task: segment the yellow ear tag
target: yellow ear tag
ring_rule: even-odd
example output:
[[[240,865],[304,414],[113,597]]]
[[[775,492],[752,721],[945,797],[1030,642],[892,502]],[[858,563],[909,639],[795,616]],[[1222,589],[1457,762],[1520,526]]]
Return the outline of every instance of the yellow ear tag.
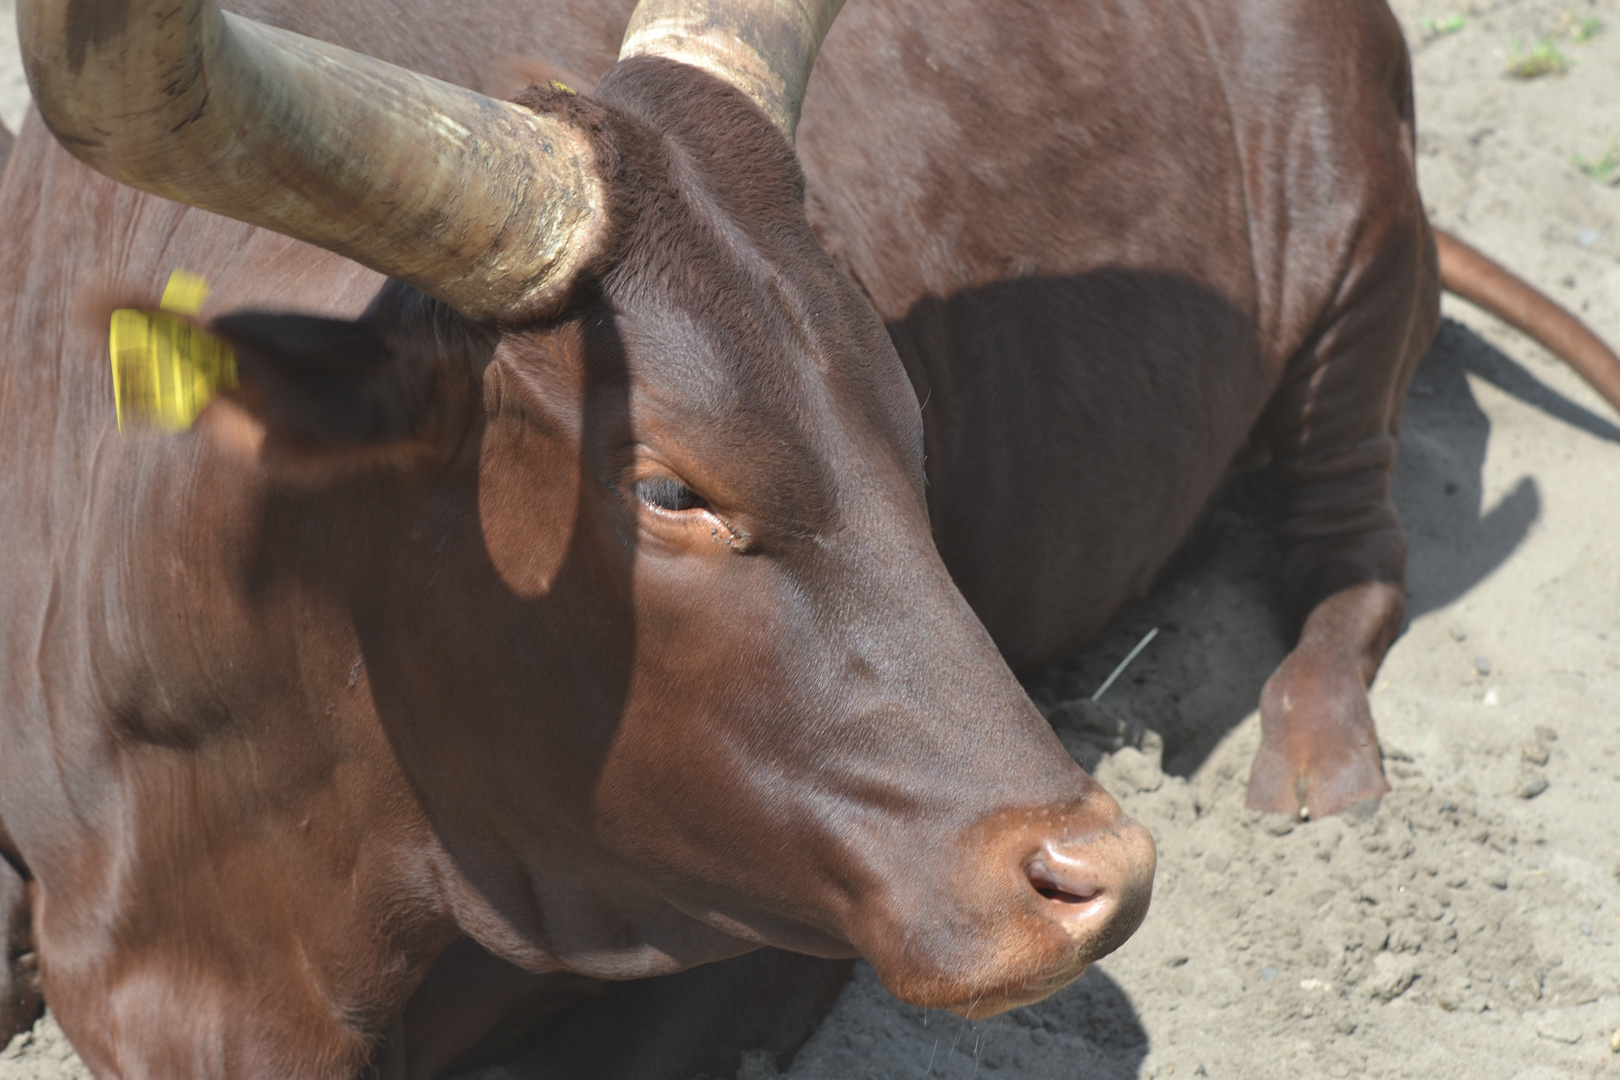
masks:
[[[207,296],[208,287],[203,277],[176,269],[171,275],[160,303],[161,310],[119,309],[112,314],[110,329],[110,353],[119,432],[123,433],[126,417],[150,424],[169,434],[187,430],[217,392],[238,386],[234,353],[228,344],[179,316],[197,316]]]

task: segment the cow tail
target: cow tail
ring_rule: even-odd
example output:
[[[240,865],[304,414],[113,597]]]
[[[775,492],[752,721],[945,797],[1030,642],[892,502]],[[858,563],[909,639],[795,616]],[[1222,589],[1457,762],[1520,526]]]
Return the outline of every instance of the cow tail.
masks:
[[[1443,287],[1520,330],[1568,364],[1616,410],[1620,413],[1620,356],[1573,314],[1477,250],[1451,234],[1435,228]]]

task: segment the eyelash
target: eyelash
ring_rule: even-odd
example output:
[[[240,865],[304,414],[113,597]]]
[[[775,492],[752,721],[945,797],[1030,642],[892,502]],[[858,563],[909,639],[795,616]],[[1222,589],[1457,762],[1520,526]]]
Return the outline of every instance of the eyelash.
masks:
[[[640,479],[633,484],[633,490],[636,496],[647,505],[671,512],[678,512],[705,508],[707,503],[683,483],[671,477],[660,476]]]

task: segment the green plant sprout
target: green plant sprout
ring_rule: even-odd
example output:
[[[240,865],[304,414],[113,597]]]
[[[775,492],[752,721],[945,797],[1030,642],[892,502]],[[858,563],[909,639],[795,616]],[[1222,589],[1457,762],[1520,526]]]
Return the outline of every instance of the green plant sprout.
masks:
[[[1440,37],[1458,32],[1465,28],[1466,20],[1462,15],[1453,13],[1437,18],[1426,17],[1420,20],[1420,27],[1424,34],[1431,37]]]
[[[1511,77],[1527,80],[1550,74],[1561,74],[1567,70],[1568,62],[1556,46],[1549,35],[1537,41],[1528,53],[1522,52],[1522,41],[1515,40],[1511,48],[1506,73]]]
[[[1577,152],[1573,156],[1573,163],[1578,171],[1602,184],[1620,183],[1620,150],[1612,137],[1601,157],[1589,158]]]
[[[1596,16],[1577,17],[1570,13],[1566,13],[1563,20],[1563,25],[1572,41],[1579,43],[1587,42],[1603,29],[1603,21]]]

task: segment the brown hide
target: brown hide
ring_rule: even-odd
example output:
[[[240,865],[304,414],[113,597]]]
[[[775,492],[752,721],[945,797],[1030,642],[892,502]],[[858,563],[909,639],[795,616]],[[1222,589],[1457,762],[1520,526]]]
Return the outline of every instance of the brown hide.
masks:
[[[812,221],[824,243],[884,316],[925,406],[932,523],[946,565],[1015,668],[1031,670],[1085,641],[1158,572],[1254,428],[1269,452],[1281,495],[1276,531],[1286,559],[1287,601],[1302,641],[1262,695],[1263,743],[1249,787],[1252,806],[1322,816],[1387,790],[1364,690],[1402,620],[1405,541],[1388,496],[1404,387],[1438,321],[1435,255],[1415,184],[1409,62],[1397,23],[1379,0],[1321,8],[1294,2],[1051,5],[1009,18],[996,5],[892,3],[851,7],[828,37],[799,132]]]
[[[426,973],[488,995],[424,986],[422,1001],[458,1000],[491,1027],[516,1005],[543,1012],[593,978],[652,977],[771,944],[831,958],[860,953],[908,1000],[979,1015],[1044,996],[1124,939],[1146,913],[1152,841],[1063,753],[940,564],[927,527],[918,405],[880,319],[823,254],[801,212],[802,176],[778,133],[735,91],[665,60],[623,63],[600,84],[602,104],[537,90],[530,106],[568,111],[596,133],[612,202],[613,252],[555,320],[516,328],[481,325],[324,252],[117,187],[74,162],[31,120],[0,197],[12,223],[0,404],[4,543],[18,556],[0,579],[6,662],[0,670],[0,848],[24,873],[45,994],[78,1049],[97,1074],[352,1075],[390,1032],[381,1066],[422,1076],[455,1059],[482,1030],[406,1002]],[[184,436],[117,435],[109,406],[104,320],[112,303],[151,305],[169,267],[204,273],[216,290],[202,317],[237,345],[244,388]],[[761,1014],[749,1037],[789,1048],[830,997],[821,988]],[[737,964],[702,997],[769,1002],[782,966]],[[458,934],[542,981],[464,957]],[[657,1073],[716,1067],[700,1048]]]
[[[954,0],[853,0],[825,42],[798,132],[802,179],[766,124],[720,88],[645,64],[606,76],[602,120],[623,166],[617,256],[554,324],[481,328],[329,254],[116,188],[71,161],[31,122],[4,187],[7,352],[0,367],[0,542],[17,557],[0,582],[5,641],[0,734],[0,847],[31,875],[45,990],[96,1070],[339,1075],[359,1067],[394,1016],[386,1067],[420,1073],[455,1059],[495,1020],[543,1014],[588,992],[561,974],[648,976],[770,943],[828,956],[861,951],[911,1000],[996,1007],[1054,988],[1140,916],[1141,894],[1078,954],[1053,943],[1023,874],[1001,893],[973,866],[1032,867],[1027,852],[1078,839],[1128,884],[1142,878],[1141,846],[1107,846],[1116,810],[1071,768],[987,642],[1026,669],[1082,644],[1157,573],[1254,429],[1268,447],[1282,494],[1278,530],[1301,644],[1267,685],[1251,801],[1279,812],[1327,814],[1384,789],[1365,688],[1401,620],[1404,543],[1387,496],[1402,391],[1437,319],[1434,257],[1414,181],[1405,45],[1382,3],[1095,3],[1016,7]],[[476,38],[465,6],[382,2],[246,5],[245,13],[467,85],[489,85],[514,53],[593,85],[609,70],[630,4],[480,5]],[[217,289],[204,316],[239,343],[249,387],[191,436],[119,440],[111,430],[103,355],[107,301],[150,303],[173,266],[205,272]],[[761,975],[735,960],[669,978],[713,979],[700,994],[649,981],[644,1000],[732,1000]],[[650,1076],[735,1068],[696,1049],[593,1066],[589,1075]],[[363,358],[309,376],[308,358]],[[359,321],[316,325],[277,312]],[[759,1041],[789,1047],[803,1026]]]
[[[1295,624],[1344,584],[1401,581],[1405,548],[1386,496],[1402,388],[1439,320],[1433,250],[1415,187],[1409,60],[1396,22],[1380,0],[1361,0],[1325,16],[1296,0],[1199,5],[1086,3],[1006,12],[995,4],[884,0],[849,6],[834,25],[817,62],[797,140],[816,235],[886,320],[924,407],[932,526],[949,569],[1016,669],[1031,670],[1086,641],[1163,566],[1254,427],[1291,479],[1283,535],[1317,533],[1291,551]],[[520,34],[507,46],[592,82],[609,66],[627,3],[550,14],[566,32],[531,47]]]

